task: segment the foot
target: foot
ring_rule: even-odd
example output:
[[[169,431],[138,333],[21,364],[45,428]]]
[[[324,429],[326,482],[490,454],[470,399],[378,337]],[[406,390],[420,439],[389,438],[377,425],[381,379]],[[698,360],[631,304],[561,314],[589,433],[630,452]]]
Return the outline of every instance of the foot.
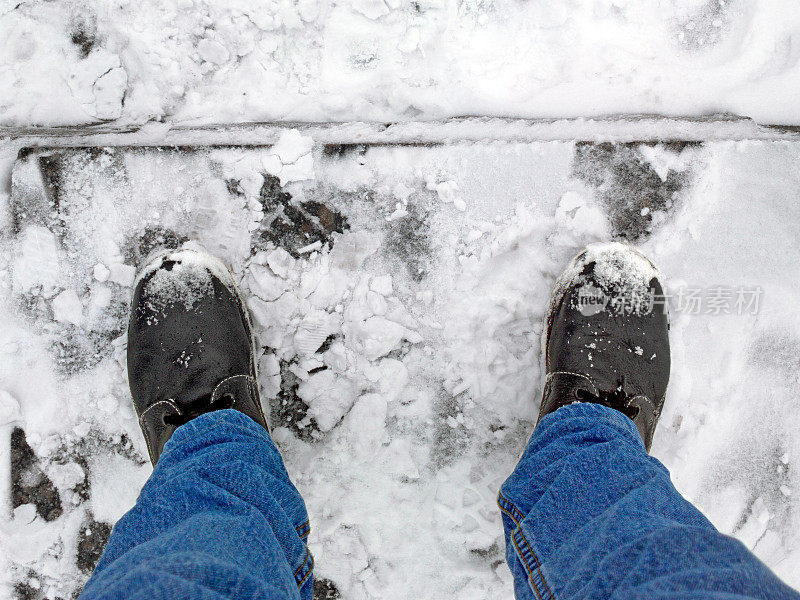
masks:
[[[565,405],[577,402],[591,402],[605,405],[620,411],[634,421],[648,451],[662,409],[670,371],[669,325],[657,269],[639,252],[625,243],[593,244],[575,258],[556,283],[547,320],[546,357],[546,381],[539,419]]]
[[[127,363],[130,389],[153,464],[157,462],[165,444],[179,426],[204,413],[226,408],[239,410],[266,428],[267,423],[261,406],[256,378],[254,346],[248,314],[232,275],[221,261],[195,250],[183,249],[160,254],[146,265],[136,283],[128,332]]]

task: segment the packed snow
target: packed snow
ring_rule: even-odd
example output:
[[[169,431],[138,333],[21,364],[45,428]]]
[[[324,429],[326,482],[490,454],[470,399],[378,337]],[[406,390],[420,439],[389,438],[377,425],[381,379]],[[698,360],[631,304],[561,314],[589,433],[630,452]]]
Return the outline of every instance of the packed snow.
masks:
[[[345,3],[308,0],[233,0],[47,1],[0,0],[0,125],[19,126],[101,123],[138,124],[153,121],[192,123],[227,123],[249,121],[390,121],[476,115],[555,118],[620,114],[656,114],[696,116],[725,112],[751,117],[762,123],[800,124],[799,4],[793,0],[568,0],[457,0],[351,0]]]
[[[342,598],[509,598],[513,595],[495,497],[534,428],[542,386],[541,329],[556,278],[585,244],[627,234],[660,269],[671,299],[673,375],[652,452],[670,468],[674,482],[720,529],[739,538],[791,585],[800,586],[796,456],[800,456],[798,275],[800,146],[787,142],[718,142],[702,144],[596,145],[567,142],[463,144],[436,146],[320,146],[296,131],[286,130],[277,146],[249,149],[50,151],[27,153],[15,163],[10,193],[3,192],[0,228],[0,453],[26,465],[18,488],[2,491],[0,582],[32,597],[67,597],[83,583],[110,527],[132,504],[151,469],[127,388],[124,339],[133,274],[155,247],[194,243],[226,261],[248,300],[259,348],[259,383],[277,443],[310,511],[316,577],[335,587]],[[3,486],[12,480],[3,459]]]

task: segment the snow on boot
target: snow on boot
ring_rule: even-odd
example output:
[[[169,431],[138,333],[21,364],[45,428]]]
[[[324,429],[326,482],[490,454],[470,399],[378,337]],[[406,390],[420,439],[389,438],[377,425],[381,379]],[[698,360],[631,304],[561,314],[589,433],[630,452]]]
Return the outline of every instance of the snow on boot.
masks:
[[[165,443],[179,426],[204,413],[226,408],[237,409],[268,429],[260,401],[256,376],[254,344],[247,310],[231,274],[222,262],[209,255],[188,248],[159,254],[147,264],[136,282],[128,332],[127,361],[130,389],[153,464],[157,462]]]
[[[592,244],[576,257],[556,282],[547,318],[546,359],[546,380],[539,419],[565,405],[577,402],[594,402],[619,410],[634,421],[649,452],[654,431],[662,409],[670,372],[669,323],[658,272],[649,260],[633,247],[619,243]]]

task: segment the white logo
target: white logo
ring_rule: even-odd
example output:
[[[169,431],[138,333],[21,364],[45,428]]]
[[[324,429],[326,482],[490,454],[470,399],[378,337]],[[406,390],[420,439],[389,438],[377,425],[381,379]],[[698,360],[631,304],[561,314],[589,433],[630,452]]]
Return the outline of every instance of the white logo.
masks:
[[[577,290],[577,295],[574,300],[574,307],[584,316],[592,316],[604,311],[609,301],[609,297],[604,293],[602,289],[591,284],[587,284]]]

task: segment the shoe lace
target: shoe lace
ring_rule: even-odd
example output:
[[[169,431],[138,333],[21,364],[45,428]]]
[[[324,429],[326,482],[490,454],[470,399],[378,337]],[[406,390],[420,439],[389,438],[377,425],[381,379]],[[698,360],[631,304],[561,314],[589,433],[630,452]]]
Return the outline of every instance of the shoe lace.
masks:
[[[171,425],[180,426],[204,414],[218,410],[232,408],[235,401],[234,395],[227,393],[221,395],[216,399],[209,400],[207,396],[185,404],[181,407],[184,408],[180,414],[170,414],[163,417],[164,424]]]

